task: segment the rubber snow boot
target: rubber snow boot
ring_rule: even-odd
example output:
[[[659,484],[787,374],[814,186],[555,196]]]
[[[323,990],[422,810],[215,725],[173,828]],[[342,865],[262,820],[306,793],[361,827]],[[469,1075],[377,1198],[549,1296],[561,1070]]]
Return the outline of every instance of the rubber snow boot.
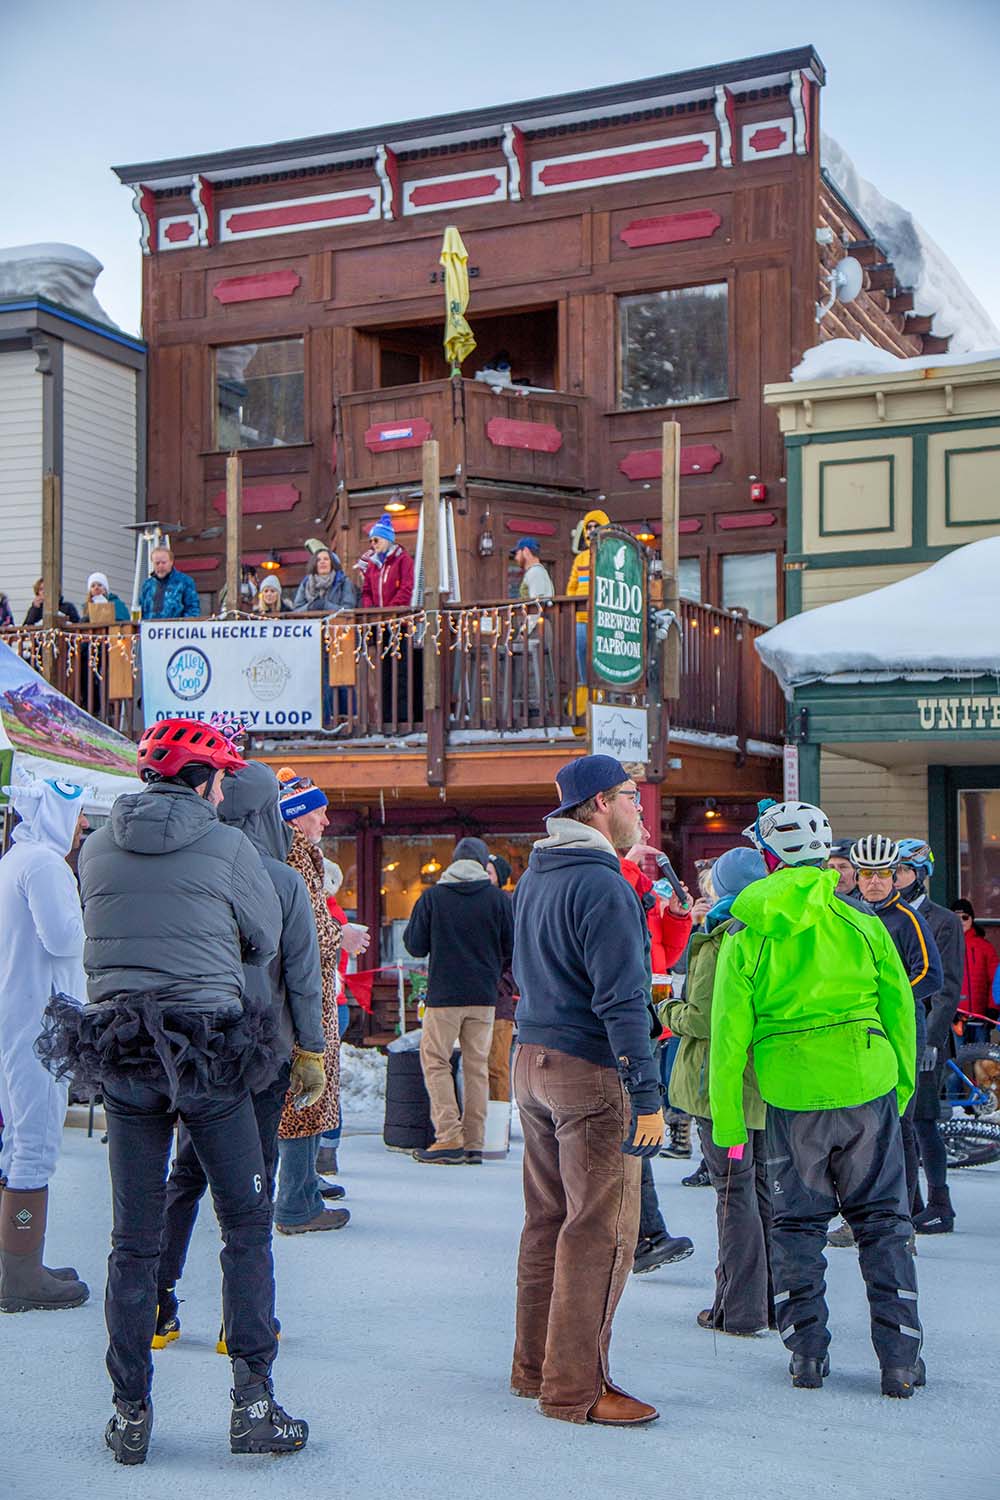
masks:
[[[317,1173],[321,1175],[334,1176],[338,1175],[338,1162],[337,1149],[329,1146],[320,1146],[317,1151],[316,1166]]]
[[[681,1185],[689,1187],[711,1187],[711,1176],[703,1158],[693,1173],[681,1179]]]
[[[156,1324],[150,1347],[155,1350],[163,1349],[169,1343],[178,1339],[180,1335],[180,1325],[178,1315],[178,1301],[173,1287],[159,1288]]]
[[[918,1234],[940,1234],[951,1233],[954,1229],[955,1215],[948,1188],[931,1188],[929,1192],[929,1201],[927,1207],[913,1217],[914,1230]]]
[[[304,1420],[291,1418],[275,1400],[271,1380],[254,1374],[244,1360],[238,1358],[233,1361],[234,1388],[230,1391],[233,1404],[230,1426],[230,1445],[233,1454],[260,1453],[282,1453],[298,1451],[304,1447],[308,1438],[308,1425]]]
[[[830,1372],[830,1363],[829,1356],[815,1357],[800,1355],[793,1355],[789,1367],[793,1388],[816,1389],[822,1388],[823,1382]]]
[[[78,1270],[72,1267],[63,1267],[55,1268],[42,1265],[44,1270],[49,1275],[59,1280],[70,1281],[80,1281]],[[0,1177],[0,1214],[2,1214],[2,1194],[7,1185],[6,1179]]]
[[[146,1462],[153,1421],[153,1409],[151,1399],[142,1404],[127,1402],[116,1398],[114,1403],[115,1411],[105,1430],[105,1440],[117,1463],[128,1465],[137,1465]]]
[[[903,1399],[911,1398],[915,1390],[926,1385],[926,1369],[923,1358],[919,1357],[914,1367],[884,1367],[881,1373],[881,1392],[884,1396]]]
[[[325,1200],[338,1200],[343,1199],[346,1195],[346,1190],[342,1185],[334,1183],[323,1183],[319,1190],[321,1198]]]
[[[0,1312],[10,1313],[44,1309],[53,1310],[80,1306],[89,1298],[89,1289],[83,1281],[56,1278],[46,1271],[42,1263],[47,1212],[48,1188],[30,1191],[5,1188],[0,1215]]]
[[[661,1266],[684,1260],[693,1254],[694,1248],[693,1243],[688,1237],[672,1237],[668,1233],[653,1238],[641,1239],[637,1244],[633,1262],[633,1274],[648,1274]]]
[[[690,1159],[692,1155],[691,1140],[691,1117],[686,1115],[679,1119],[672,1119],[668,1121],[670,1140],[658,1154],[662,1157],[677,1159]]]

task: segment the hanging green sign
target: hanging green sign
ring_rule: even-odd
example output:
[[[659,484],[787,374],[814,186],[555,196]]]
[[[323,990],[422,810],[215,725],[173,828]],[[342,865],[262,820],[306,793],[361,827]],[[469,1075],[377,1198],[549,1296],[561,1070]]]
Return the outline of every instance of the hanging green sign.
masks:
[[[643,546],[630,534],[615,527],[599,531],[594,540],[590,619],[590,657],[593,683],[611,690],[644,690],[646,671],[647,568]]]

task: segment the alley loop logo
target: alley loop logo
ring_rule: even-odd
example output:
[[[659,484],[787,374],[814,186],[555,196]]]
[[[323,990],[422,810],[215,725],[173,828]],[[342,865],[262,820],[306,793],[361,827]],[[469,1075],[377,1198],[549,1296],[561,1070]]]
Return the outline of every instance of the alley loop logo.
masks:
[[[257,655],[244,670],[249,689],[260,702],[271,702],[281,697],[292,674],[286,662],[274,652]]]
[[[186,703],[195,701],[203,696],[210,684],[212,676],[211,665],[206,655],[198,648],[184,647],[173,653],[168,662],[166,670],[166,680],[171,691],[176,698]]]

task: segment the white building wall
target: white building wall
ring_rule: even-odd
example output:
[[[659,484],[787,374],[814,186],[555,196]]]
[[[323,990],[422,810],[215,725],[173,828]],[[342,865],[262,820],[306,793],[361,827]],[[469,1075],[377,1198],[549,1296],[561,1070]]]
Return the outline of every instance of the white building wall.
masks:
[[[41,574],[41,537],[43,438],[42,376],[36,371],[37,355],[33,350],[18,350],[0,353],[0,549],[0,590],[8,595],[16,623],[20,623],[30,605],[34,582]]]
[[[136,521],[137,459],[136,408],[138,374],[133,369],[67,343],[64,349],[63,445],[63,594],[80,607],[85,601],[87,576],[94,571],[106,572],[113,590],[129,605],[134,571],[134,535],[121,528]]]
[[[831,822],[835,839],[878,833],[894,838],[908,837],[927,838],[928,832],[927,770],[925,766],[901,769],[884,768],[823,750],[821,754],[820,777],[820,802]]]

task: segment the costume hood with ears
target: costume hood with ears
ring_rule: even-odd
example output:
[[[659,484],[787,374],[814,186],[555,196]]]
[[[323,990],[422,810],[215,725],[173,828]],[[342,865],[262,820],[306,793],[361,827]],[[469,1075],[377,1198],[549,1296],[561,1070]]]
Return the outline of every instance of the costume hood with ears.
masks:
[[[603,509],[595,508],[586,513],[574,531],[572,539],[574,553],[582,550],[588,545],[586,541],[586,529],[589,524],[593,523],[599,526],[606,526],[610,524],[610,519],[608,515]]]
[[[51,849],[61,857],[65,857],[72,847],[79,817],[84,810],[83,802],[84,792],[82,787],[69,781],[45,779],[7,788],[14,809],[21,821],[11,834],[13,842],[34,844]]]

